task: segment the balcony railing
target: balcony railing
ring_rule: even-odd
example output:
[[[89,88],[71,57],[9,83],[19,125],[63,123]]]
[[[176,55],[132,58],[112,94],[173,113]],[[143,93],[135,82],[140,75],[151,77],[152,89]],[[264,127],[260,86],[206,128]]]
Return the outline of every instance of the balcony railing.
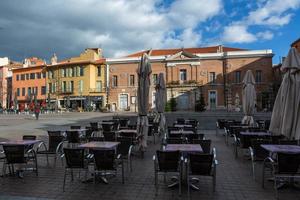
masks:
[[[105,92],[105,88],[90,88],[89,91],[91,93],[101,93]]]
[[[171,87],[174,86],[199,86],[203,85],[203,81],[201,80],[197,82],[198,81],[192,80],[184,81],[180,81],[176,80],[178,81],[171,81],[167,83],[167,86]]]
[[[71,94],[75,91],[70,89],[67,89],[59,91],[60,94]]]

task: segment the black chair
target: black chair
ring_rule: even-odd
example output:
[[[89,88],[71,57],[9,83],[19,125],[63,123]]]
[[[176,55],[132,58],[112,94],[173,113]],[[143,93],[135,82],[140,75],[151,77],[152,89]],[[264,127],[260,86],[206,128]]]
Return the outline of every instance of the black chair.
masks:
[[[98,129],[94,129],[93,127],[86,127],[86,129],[84,137],[85,141],[88,141],[89,139],[92,135],[94,131],[98,131]]]
[[[26,147],[23,145],[3,145],[4,152],[6,160],[5,167],[3,171],[4,175],[6,172],[6,166],[10,167],[9,168],[10,174],[14,174],[15,172],[14,168],[15,164],[27,164],[32,159],[29,159],[26,155]],[[35,158],[36,159],[32,160],[34,164],[36,168],[32,169],[36,172],[37,177],[38,175],[38,171],[36,155],[34,151],[33,152],[34,156],[35,154]]]
[[[51,135],[52,136],[61,136],[62,134],[62,132],[60,131],[47,131],[49,136]]]
[[[107,141],[116,141],[116,133],[114,132],[103,132],[104,140]]]
[[[99,129],[98,122],[90,122],[90,124],[92,128],[93,131],[97,131]]]
[[[216,159],[216,153],[215,149],[214,149],[212,154],[198,154],[192,153],[188,154],[188,159],[185,159],[185,162],[187,171],[187,175],[188,193],[188,197],[190,197],[190,190],[191,180],[193,180],[195,175],[196,176],[211,176],[213,179],[213,191],[215,191],[216,181],[216,167],[218,163]],[[193,187],[198,188],[197,186],[193,185],[192,184]]]
[[[122,159],[120,154],[116,156],[115,155],[115,150],[93,150],[94,160],[94,169],[95,173],[94,178],[94,184],[96,181],[97,176],[101,176],[102,180],[107,183],[106,176],[107,176],[107,172],[115,172],[116,175],[117,173],[117,169],[119,165],[121,165],[122,173],[122,182],[124,185],[124,167]]]
[[[50,132],[50,134],[48,131],[48,149],[45,143],[43,142],[40,143],[37,148],[37,154],[46,155],[47,161],[47,165],[49,165],[49,155],[52,156],[54,156],[54,168],[56,165],[56,161],[58,156],[62,156],[63,152],[63,147],[64,137],[61,135],[54,134]]]
[[[282,145],[298,145],[299,144],[298,140],[279,140],[279,144]]]
[[[185,123],[185,119],[183,118],[177,118],[176,122],[178,123],[176,124],[180,124],[184,125]]]
[[[130,122],[131,121],[127,118],[121,118],[120,120],[119,118],[120,129],[127,129]]]
[[[274,144],[279,144],[280,139],[281,140],[284,140],[285,138],[285,136],[283,135],[273,135],[269,137],[271,140],[273,145]]]
[[[102,130],[105,132],[109,132],[113,131],[113,126],[114,128],[113,124],[109,124],[103,123],[102,126]]]
[[[266,158],[265,162],[269,163],[272,165],[272,169],[274,180],[274,186],[276,193],[276,199],[278,196],[278,190],[277,183],[283,179],[286,178],[290,178],[291,181],[295,178],[300,178],[300,174],[299,170],[300,164],[300,154],[291,154],[281,153],[277,153],[277,162],[275,161],[270,157]],[[263,188],[264,186],[264,172],[263,170],[262,183]]]
[[[32,145],[26,145],[25,148],[25,153],[28,155],[26,155],[27,157],[33,159],[34,161],[36,154],[32,151],[34,151],[34,144],[30,144]],[[35,135],[23,135],[22,139],[25,140],[36,140],[37,136]]]
[[[154,163],[155,183],[155,195],[157,195],[158,191],[158,175],[163,175],[164,177],[164,182],[166,182],[166,175],[170,173],[170,174],[174,174],[178,176],[179,182],[178,181],[179,187],[179,195],[181,195],[181,177],[182,172],[181,167],[181,160],[180,155],[181,155],[179,151],[157,151],[155,156],[154,154],[153,159]]]
[[[66,177],[69,171],[71,172],[71,181],[75,180],[74,179],[73,174],[73,170],[75,169],[79,169],[79,170],[83,169],[86,171],[85,175],[85,179],[86,179],[87,173],[87,166],[85,160],[84,153],[84,149],[65,148],[63,149],[66,162],[66,165],[64,174],[63,187],[63,191],[65,191],[65,187]],[[80,173],[79,174],[80,176]]]
[[[186,142],[186,140],[182,138],[167,138],[166,140],[166,144],[185,144]]]
[[[80,143],[80,138],[79,134],[80,135],[78,131],[76,130],[72,131],[66,131],[66,140],[70,145],[71,143],[71,145]]]
[[[73,125],[69,127],[71,128],[69,129],[81,129],[81,126]]]
[[[260,146],[263,144],[271,144],[271,140],[259,139],[252,139],[251,142],[251,146],[249,148],[252,164],[252,171],[253,179],[255,179],[255,166],[257,162],[262,161],[269,156],[269,152]]]
[[[117,152],[118,156],[120,154],[123,161],[123,163],[126,159],[127,163],[127,170],[129,164],[130,172],[132,172],[132,157],[133,141],[131,137],[117,137],[117,142],[121,142],[120,143],[117,147]]]
[[[200,144],[201,147],[203,151],[203,153],[208,154],[212,153],[211,152],[211,140],[203,140],[195,139],[197,140],[193,140],[193,144]]]

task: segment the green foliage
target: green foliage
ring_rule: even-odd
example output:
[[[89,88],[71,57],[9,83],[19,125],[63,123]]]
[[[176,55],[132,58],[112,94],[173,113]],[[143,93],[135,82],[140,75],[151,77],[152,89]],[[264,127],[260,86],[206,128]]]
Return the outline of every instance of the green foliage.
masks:
[[[201,94],[200,99],[196,101],[195,106],[195,111],[202,112],[206,110],[205,106],[205,102],[203,94]]]

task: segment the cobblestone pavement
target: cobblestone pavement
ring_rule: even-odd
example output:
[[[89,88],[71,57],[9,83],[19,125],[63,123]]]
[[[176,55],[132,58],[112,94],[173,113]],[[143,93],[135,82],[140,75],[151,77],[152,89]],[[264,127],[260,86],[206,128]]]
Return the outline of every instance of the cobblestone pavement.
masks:
[[[20,179],[15,177],[0,177],[0,199],[11,200],[19,199],[23,200],[70,199],[116,199],[120,200],[131,199],[140,199],[144,200],[157,199],[187,199],[187,188],[183,186],[183,193],[181,197],[178,196],[178,188],[170,189],[164,184],[162,176],[160,179],[158,193],[155,197],[154,179],[154,174],[152,157],[156,150],[160,148],[159,144],[154,145],[150,138],[149,146],[143,159],[139,157],[133,157],[133,172],[129,172],[125,169],[125,184],[122,184],[120,173],[115,177],[109,179],[109,184],[104,184],[100,182],[95,184],[91,183],[82,183],[77,176],[72,183],[70,178],[67,180],[65,192],[62,191],[64,168],[58,160],[56,168],[46,165],[46,160],[44,156],[39,156],[39,177],[31,172],[24,173],[24,179]],[[216,191],[213,192],[211,178],[201,177],[199,183],[200,191],[192,191],[191,199],[218,199],[222,200],[233,199],[246,199],[267,200],[275,199],[273,186],[273,182],[266,182],[265,189],[261,188],[261,167],[259,164],[257,168],[256,180],[253,180],[251,173],[251,161],[240,155],[238,159],[234,159],[233,149],[232,145],[226,146],[224,141],[224,137],[221,132],[216,136],[214,130],[201,130],[206,136],[206,138],[212,140],[212,146],[217,148],[217,158],[219,162],[217,169],[217,180]],[[300,191],[292,188],[279,189],[279,199],[300,199]],[[75,117],[73,120],[66,120],[63,122],[57,119],[61,128],[68,125],[66,124],[79,123]],[[50,124],[43,124],[42,130],[54,128],[52,122],[46,121]],[[84,125],[92,118],[81,116]],[[50,157],[50,164],[54,162]],[[104,118],[109,116],[100,116]]]

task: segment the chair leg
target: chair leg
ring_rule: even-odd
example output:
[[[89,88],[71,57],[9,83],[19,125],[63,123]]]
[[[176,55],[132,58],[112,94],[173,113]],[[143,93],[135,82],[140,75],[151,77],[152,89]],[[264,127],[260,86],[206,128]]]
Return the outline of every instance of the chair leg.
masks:
[[[71,169],[71,181],[75,180],[74,179],[73,173],[73,169]]]
[[[155,178],[155,196],[159,195],[158,194],[158,180],[157,173],[155,170],[155,176],[154,174]]]
[[[182,176],[180,172],[179,177],[179,196],[181,196],[182,192],[181,193],[182,187]]]
[[[278,199],[278,194],[277,183],[277,179],[275,175],[274,180],[274,184],[275,194],[275,198]]]
[[[188,195],[188,199],[190,199],[190,180],[188,179],[190,179],[188,174],[187,176],[187,181]]]
[[[125,179],[124,176],[124,163],[122,159],[122,183],[123,185],[125,181],[123,180]]]
[[[47,164],[48,167],[49,165],[49,158],[48,154],[46,154]]]
[[[265,177],[265,163],[263,163],[262,172],[262,188],[264,188],[264,183],[265,179],[264,181]]]
[[[132,159],[130,155],[129,160],[130,171],[131,173],[133,169],[132,168]]]
[[[65,190],[65,185],[67,172],[67,170],[66,168],[64,174],[63,187],[63,193]]]
[[[56,166],[57,154],[56,156],[55,154],[54,159],[54,169]]]
[[[255,181],[255,163],[256,162],[252,161],[252,172],[253,178]]]
[[[35,154],[35,162],[36,172],[36,176],[38,176],[38,169],[37,156]]]

